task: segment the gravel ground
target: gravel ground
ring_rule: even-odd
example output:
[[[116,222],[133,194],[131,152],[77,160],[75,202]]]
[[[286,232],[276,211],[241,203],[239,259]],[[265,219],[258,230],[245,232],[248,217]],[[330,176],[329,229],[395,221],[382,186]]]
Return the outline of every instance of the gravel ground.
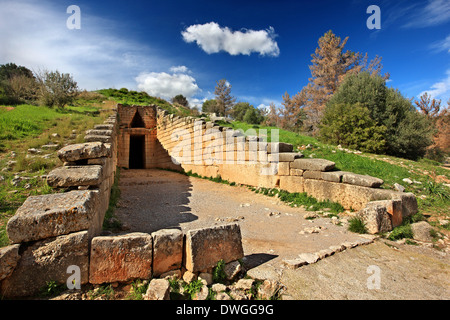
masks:
[[[232,222],[240,223],[246,264],[270,277],[278,278],[288,288],[285,297],[296,299],[450,299],[449,286],[450,265],[448,256],[434,249],[405,245],[386,245],[385,240],[378,240],[373,244],[352,248],[295,270],[286,269],[282,263],[282,259],[293,259],[302,253],[312,253],[346,241],[361,239],[361,235],[349,232],[346,227],[333,224],[330,218],[320,217],[312,220],[304,219],[305,210],[288,206],[274,198],[258,194],[242,186],[229,186],[164,170],[122,170],[119,185],[122,196],[115,214],[124,224],[128,232],[151,232],[164,228],[177,228],[185,231],[202,227]],[[381,289],[367,289],[367,278],[371,276],[366,269],[372,265],[378,266],[381,274]],[[315,226],[318,233],[303,232]]]

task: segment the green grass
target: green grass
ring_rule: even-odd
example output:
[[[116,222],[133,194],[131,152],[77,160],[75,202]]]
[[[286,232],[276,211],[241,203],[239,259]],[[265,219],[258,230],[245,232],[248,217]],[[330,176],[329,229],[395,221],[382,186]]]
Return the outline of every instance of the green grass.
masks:
[[[335,146],[322,143],[313,137],[308,136],[273,127],[254,125],[243,122],[235,121],[231,123],[220,122],[219,125],[231,127],[236,130],[241,129],[246,135],[259,135],[268,141],[272,141],[273,130],[278,130],[278,141],[292,144],[295,152],[300,152],[306,157],[321,158],[336,162],[335,170],[347,171],[359,174],[368,175],[382,179],[384,183],[380,188],[389,189],[394,189],[394,184],[397,183],[405,187],[405,192],[411,192],[416,195],[420,211],[432,214],[436,213],[448,216],[450,205],[450,189],[441,183],[437,183],[432,179],[437,176],[442,176],[450,180],[450,170],[440,167],[438,162],[427,159],[421,159],[417,161],[403,159],[385,155],[347,152]],[[410,185],[401,180],[408,178],[416,182]]]

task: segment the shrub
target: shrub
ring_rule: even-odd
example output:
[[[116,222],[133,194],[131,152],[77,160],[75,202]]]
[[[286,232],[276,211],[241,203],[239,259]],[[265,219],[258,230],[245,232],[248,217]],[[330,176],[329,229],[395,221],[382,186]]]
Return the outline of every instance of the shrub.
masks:
[[[335,105],[344,104],[354,106],[358,103],[369,110],[364,112],[361,120],[366,124],[362,126],[367,131],[358,132],[358,135],[370,135],[370,131],[382,136],[385,141],[385,149],[376,145],[374,152],[381,152],[384,150],[387,154],[412,159],[416,159],[424,155],[427,147],[432,143],[432,136],[434,131],[432,123],[423,115],[416,111],[410,100],[403,97],[399,91],[391,88],[387,88],[385,81],[380,75],[371,75],[365,71],[361,73],[347,76],[337,91],[329,101],[326,110],[329,108],[339,108]],[[335,112],[328,117],[336,117],[336,121],[342,121],[343,115]],[[346,134],[349,130],[344,127],[343,134]],[[347,106],[346,112],[351,112],[350,106]],[[375,128],[385,126],[384,130]],[[369,116],[373,122],[368,121]],[[381,141],[379,138],[374,141]]]
[[[367,152],[379,153],[384,151],[386,141],[384,137],[386,130],[386,126],[378,126],[376,122],[370,117],[369,109],[358,103],[352,104],[331,104],[326,110],[320,126],[320,139],[327,143],[340,144],[346,147]]]
[[[46,71],[41,72],[38,76],[39,88],[39,93],[41,104],[51,107],[55,106],[62,108],[68,103],[72,102],[78,91],[78,87],[76,83],[71,75],[67,73],[61,73],[58,71]]]
[[[349,222],[348,230],[352,232],[357,233],[363,234],[367,232],[367,230],[365,224],[362,220],[363,219],[356,217],[354,217],[350,219]]]

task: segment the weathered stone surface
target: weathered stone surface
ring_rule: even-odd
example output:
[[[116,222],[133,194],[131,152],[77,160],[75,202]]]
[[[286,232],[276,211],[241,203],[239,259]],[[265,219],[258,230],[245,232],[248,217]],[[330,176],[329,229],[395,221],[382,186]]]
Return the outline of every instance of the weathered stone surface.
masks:
[[[330,171],[331,170],[335,167],[335,163],[331,161],[324,159],[316,159],[302,158],[300,159],[295,159],[293,163],[291,164],[291,168],[293,168],[305,170],[326,171]]]
[[[373,234],[385,232],[392,230],[392,224],[391,219],[388,213],[385,205],[380,204],[376,202],[368,202],[366,207],[359,211],[357,215],[360,217],[365,224],[368,233]]]
[[[433,238],[432,237],[430,233],[432,229],[431,225],[429,224],[425,221],[419,221],[421,222],[412,223],[411,226],[413,237],[415,240],[427,242],[431,242]]]
[[[268,153],[274,153],[278,152],[279,153],[292,152],[293,150],[293,145],[291,144],[280,142],[269,142],[271,143],[267,143],[267,149],[266,149]]]
[[[301,258],[298,258],[294,259],[287,259],[283,260],[283,263],[287,268],[292,269],[296,269],[304,265],[307,265],[308,263],[307,261]]]
[[[47,281],[52,281],[65,284],[71,273],[67,271],[69,266],[76,266],[80,268],[80,283],[85,285],[88,281],[89,255],[89,239],[87,230],[66,235],[55,237],[32,243],[21,253],[21,258],[18,263],[12,274],[1,282],[0,293],[6,297],[23,297],[37,294],[41,288],[45,286]]]
[[[101,135],[86,135],[84,138],[85,141],[88,142],[93,142],[97,141],[105,143],[110,143],[112,142],[112,138],[111,136]]]
[[[153,241],[153,275],[157,276],[168,271],[181,268],[183,248],[183,234],[181,230],[175,229],[162,229],[152,233]]]
[[[402,217],[402,201],[400,200],[380,200],[378,201],[373,201],[370,203],[374,204],[378,204],[383,206],[386,207],[387,213],[390,214],[392,223],[392,227],[395,227],[401,225],[403,220]]]
[[[299,159],[303,157],[304,156],[300,153],[288,152],[279,152],[281,153],[276,153],[268,154],[268,161],[271,162],[288,162],[296,160],[294,159]]]
[[[265,300],[269,300],[278,293],[281,288],[279,281],[265,280],[262,285],[258,288],[258,294],[260,298]]]
[[[188,270],[185,273],[184,271],[183,277],[183,281],[185,281],[187,283],[191,283],[191,282],[196,280],[197,278],[196,274]]]
[[[322,172],[320,171],[306,170],[308,171],[304,171],[303,176],[306,179],[313,179],[320,180]]]
[[[366,175],[359,175],[361,174],[348,173],[348,172],[343,174],[342,178],[342,182],[365,187],[376,188],[380,187],[384,182],[382,179],[377,178]]]
[[[87,130],[86,133],[88,135],[100,135],[111,136],[113,134],[112,130],[98,129],[90,129],[92,130]]]
[[[147,279],[151,277],[152,267],[152,249],[153,243],[151,235],[137,232],[115,236],[102,236],[93,238],[91,244],[89,282],[95,284],[99,284],[107,282],[123,282],[139,278],[143,279]]]
[[[77,231],[89,229],[98,204],[98,191],[87,191],[73,191],[65,193],[61,193],[28,197],[12,218],[8,221],[7,228],[7,234],[12,243],[17,243],[38,240],[65,234]]]
[[[281,176],[285,176],[290,175],[290,173],[289,162],[279,162],[277,165],[277,175]]]
[[[285,190],[291,192],[304,192],[304,180],[302,176],[280,176],[280,189]]]
[[[97,124],[99,125],[94,125],[94,129],[101,130],[112,130],[114,129],[114,125],[112,124]]]
[[[290,175],[293,176],[303,176],[304,170],[292,168],[290,170]]]
[[[170,300],[170,284],[168,280],[164,279],[152,279],[149,285],[145,295],[143,295],[143,299],[146,300]]]
[[[313,253],[301,253],[300,255],[299,253],[299,258],[304,260],[309,264],[311,264],[317,262],[319,260],[319,256],[317,254]]]
[[[20,244],[13,244],[15,245],[11,245],[1,248],[0,249],[0,281],[9,276],[12,272],[16,266],[20,258],[19,251]]]
[[[239,224],[235,223],[233,224],[221,225],[208,228],[189,230],[186,235],[185,268],[190,271],[195,272],[213,267],[222,259],[225,263],[242,258],[244,256],[242,244],[242,239]]]
[[[343,174],[347,173],[348,172],[340,171],[331,171],[327,172],[322,172],[321,175],[321,179],[327,181],[334,182],[338,183],[341,182]]]
[[[47,182],[50,186],[55,188],[58,187],[83,186],[95,186],[100,184],[102,179],[102,166],[98,165],[90,165],[88,166],[66,166],[57,168],[51,171],[47,176]]]
[[[57,153],[60,160],[64,162],[79,161],[77,160],[91,159],[103,157],[111,157],[109,151],[102,142],[90,142],[88,143],[73,144],[62,148]]]
[[[242,270],[241,263],[240,265],[239,261],[233,261],[231,262],[226,264],[224,268],[224,272],[228,280],[231,280],[236,277],[238,273]]]

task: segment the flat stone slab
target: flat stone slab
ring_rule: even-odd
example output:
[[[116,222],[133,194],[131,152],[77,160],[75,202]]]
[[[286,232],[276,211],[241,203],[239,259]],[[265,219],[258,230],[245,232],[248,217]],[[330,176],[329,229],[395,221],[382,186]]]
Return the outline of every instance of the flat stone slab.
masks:
[[[58,156],[61,161],[65,162],[69,162],[87,159],[93,159],[103,157],[110,157],[110,149],[105,146],[102,142],[97,141],[93,142],[84,143],[69,145],[60,149],[58,152]]]
[[[300,159],[295,159],[291,164],[291,168],[302,169],[302,170],[323,171],[328,171],[332,170],[335,166],[335,163],[331,161],[324,159],[313,159],[304,158]]]
[[[181,230],[175,229],[161,229],[151,234],[153,238],[153,276],[157,276],[169,271],[181,268],[183,249],[183,234]]]
[[[290,162],[303,157],[303,154],[299,153],[289,152],[280,152],[282,153],[278,153],[268,154],[268,161],[271,162]]]
[[[381,186],[381,185],[385,182],[381,179],[366,175],[361,175],[347,172],[342,175],[342,182],[360,186],[375,188],[377,188]]]
[[[86,135],[101,135],[110,136],[114,133],[113,132],[112,130],[104,129],[91,129],[86,131]]]
[[[82,186],[95,186],[100,184],[102,179],[102,166],[98,165],[88,165],[86,166],[66,166],[57,168],[51,171],[47,176],[47,181],[48,185],[55,188],[59,187]]]
[[[95,284],[114,282],[123,282],[135,279],[147,279],[151,278],[152,270],[152,252],[153,244],[152,235],[145,233],[137,232],[114,236],[102,236],[93,238],[91,242],[90,267],[89,270],[89,282]]]
[[[215,266],[221,259],[226,263],[243,258],[244,254],[242,244],[242,239],[239,224],[235,223],[234,224],[230,224],[198,229],[190,230],[186,234],[185,265],[186,269],[192,272],[202,271]]]
[[[291,144],[280,142],[269,142],[271,143],[267,143],[267,149],[266,149],[268,153],[279,153],[292,152],[293,150],[293,145]]]
[[[113,137],[105,135],[89,134],[85,136],[84,139],[87,142],[96,142],[110,143],[112,142],[112,138]]]
[[[74,273],[74,269],[69,269],[69,266],[74,266],[79,268],[79,284],[86,284],[88,280],[89,250],[89,242],[88,231],[82,231],[30,243],[21,253],[21,258],[11,275],[0,283],[0,295],[9,298],[30,296],[38,294],[43,287],[45,287],[47,282],[52,281],[66,285],[67,281]]]
[[[8,221],[7,228],[7,233],[11,242],[16,243],[38,240],[65,234],[77,231],[90,229],[89,228],[97,206],[98,191],[87,191],[73,191],[65,193],[61,193],[28,197],[12,218]]]

